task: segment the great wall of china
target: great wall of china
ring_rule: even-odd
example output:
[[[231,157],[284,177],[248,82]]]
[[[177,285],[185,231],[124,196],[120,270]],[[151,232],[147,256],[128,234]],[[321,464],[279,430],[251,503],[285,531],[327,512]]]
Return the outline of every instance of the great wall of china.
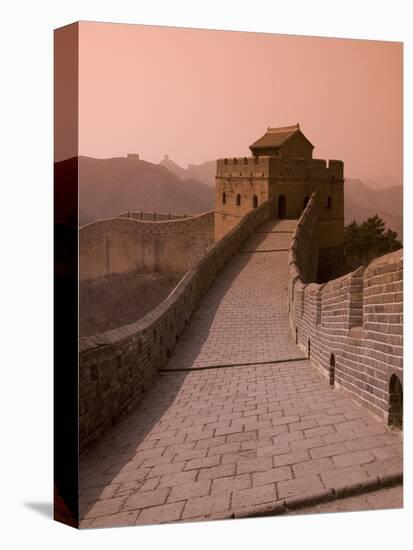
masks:
[[[348,392],[387,424],[400,425],[402,421],[401,401],[403,362],[403,250],[377,258],[369,264],[339,278],[320,285],[315,283],[318,231],[316,197],[312,197],[298,224],[290,246],[289,267],[289,298],[288,303],[291,328],[299,347],[306,352],[311,364],[334,386]]]
[[[91,278],[112,272],[107,259],[117,248],[123,251],[112,265],[121,270],[162,268],[178,249],[185,275],[166,299],[139,321],[98,335],[80,338],[79,401],[81,514],[83,527],[246,516],[261,513],[282,513],[312,498],[318,501],[402,482],[402,468],[403,366],[403,251],[388,254],[353,272],[319,284],[320,252],[326,261],[335,257],[342,241],[342,162],[312,160],[322,175],[290,174],[290,189],[282,174],[262,173],[262,162],[280,164],[280,160],[257,157],[243,161],[248,173],[233,175],[234,162],[217,161],[217,211],[182,220],[143,222],[130,215],[85,226],[80,232],[80,265]],[[136,244],[144,235],[150,243],[147,262],[137,257]],[[185,236],[178,248],[170,228],[185,227]],[[176,244],[160,246],[164,255],[153,254],[153,242],[159,238]],[[96,259],[82,266],[82,245],[89,255],[92,249]],[[220,236],[211,244],[214,220]],[[255,178],[266,177],[267,189]],[[258,166],[261,172],[251,176],[251,169]]]
[[[138,270],[142,272],[159,270],[183,274],[202,258],[213,242],[213,232],[214,212],[209,212],[196,216],[174,216],[167,214],[129,212],[118,217],[94,222],[82,227],[79,232],[80,280],[94,279],[116,273],[127,273]]]
[[[135,323],[102,334],[80,338],[80,439],[83,449],[87,449],[91,443],[99,439],[101,435],[138,402],[143,393],[156,376],[158,369],[165,365],[175,345],[195,311],[200,299],[214,282],[225,264],[236,252],[257,227],[271,218],[275,202],[270,201],[258,209],[248,214],[235,229],[214,245],[201,260],[188,271],[167,299],[146,316]],[[118,223],[117,219],[108,222]]]

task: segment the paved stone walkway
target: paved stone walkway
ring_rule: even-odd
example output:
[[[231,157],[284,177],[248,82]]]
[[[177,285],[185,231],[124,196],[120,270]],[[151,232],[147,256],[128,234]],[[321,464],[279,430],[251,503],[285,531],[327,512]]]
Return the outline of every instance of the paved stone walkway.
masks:
[[[198,312],[177,347],[169,362],[136,411],[122,421],[92,450],[82,458],[80,472],[81,527],[115,526],[247,516],[303,499],[365,483],[375,486],[379,481],[402,471],[402,443],[399,437],[369,415],[364,409],[325,384],[311,368],[289,335],[286,307],[287,271],[285,245],[290,238],[295,222],[286,221],[269,224],[259,230],[231,261],[202,301]]]
[[[287,296],[288,274],[287,266],[288,248],[296,224],[296,220],[283,220],[264,225],[232,260],[220,275],[214,286],[210,290],[200,301],[199,307],[164,370],[185,370],[227,365],[253,364],[305,358],[304,354],[297,347],[290,334],[287,310]]]
[[[399,509],[403,507],[403,488],[401,484],[396,486],[384,489],[337,500],[313,506],[303,508],[290,514],[304,514],[327,513],[349,512],[379,510]]]

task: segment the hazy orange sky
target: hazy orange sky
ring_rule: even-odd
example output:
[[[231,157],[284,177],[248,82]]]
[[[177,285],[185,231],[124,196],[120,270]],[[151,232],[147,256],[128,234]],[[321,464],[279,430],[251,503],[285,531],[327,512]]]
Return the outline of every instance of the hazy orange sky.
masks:
[[[378,185],[402,183],[402,43],[353,40],[117,24],[82,22],[80,26],[79,60],[79,150],[80,154],[100,157],[123,156],[130,152],[138,152],[144,160],[159,162],[165,153],[182,166],[223,157],[249,154],[248,146],[265,132],[267,126],[281,126],[299,123],[303,132],[315,146],[314,157],[344,160],[345,176],[377,181]]]

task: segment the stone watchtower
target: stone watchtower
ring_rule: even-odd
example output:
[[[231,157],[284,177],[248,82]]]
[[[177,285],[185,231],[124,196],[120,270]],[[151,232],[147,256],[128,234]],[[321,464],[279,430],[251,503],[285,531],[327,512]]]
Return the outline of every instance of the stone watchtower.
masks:
[[[244,215],[270,198],[277,197],[277,208],[275,218],[283,218],[298,219],[312,194],[316,190],[319,216],[319,244],[320,250],[319,271],[323,279],[334,276],[343,258],[344,226],[343,161],[313,159],[312,155],[314,147],[301,131],[298,123],[293,126],[277,128],[268,128],[266,133],[250,146],[251,157],[217,159],[215,225],[215,240],[218,240],[235,226]]]

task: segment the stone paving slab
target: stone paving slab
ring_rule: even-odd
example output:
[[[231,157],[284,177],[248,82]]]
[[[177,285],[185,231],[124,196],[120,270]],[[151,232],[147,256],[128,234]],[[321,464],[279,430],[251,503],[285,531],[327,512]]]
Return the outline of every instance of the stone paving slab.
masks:
[[[261,232],[255,234],[241,249],[242,253],[250,252],[281,251],[288,251],[291,242],[292,232],[273,232],[265,233]]]
[[[324,383],[312,369],[290,336],[287,314],[287,251],[261,252],[290,239],[296,220],[283,220],[264,224],[244,247],[254,252],[237,254],[227,265],[214,285],[204,297],[189,326],[179,341],[166,368],[144,397],[138,409],[120,423],[92,450],[82,457],[80,467],[80,500],[81,528],[202,520],[278,513],[331,498],[345,496],[362,488],[372,490],[389,483],[400,482],[402,473],[402,444],[400,436],[372,417],[362,407]]]
[[[292,235],[295,230],[297,224],[297,220],[293,219],[283,219],[279,220],[272,220],[265,223],[260,226],[256,232],[256,233],[260,233],[277,232],[277,233],[284,232],[288,232]]]
[[[369,485],[374,488],[382,476],[384,480],[402,473],[402,443],[398,435],[369,415],[362,407],[325,384],[310,367],[307,360],[247,367],[231,367],[175,373],[162,373],[143,400],[139,408],[123,421],[81,460],[80,479],[81,527],[92,527],[141,524],[208,519],[216,517],[242,517],[260,512],[263,507],[273,513],[277,505],[284,506],[285,502],[338,492],[349,486]],[[340,436],[341,443],[330,443],[333,436]]]
[[[201,300],[197,310],[166,365],[162,370],[185,370],[227,365],[240,365],[300,359],[305,357],[305,353],[298,349],[290,333],[287,313],[288,251],[240,254],[234,257],[222,271],[217,281]],[[274,233],[279,227],[291,230],[296,226],[297,220],[281,220],[266,224],[266,231],[252,236],[245,246],[245,250],[252,250],[278,247],[288,248],[292,233]],[[283,246],[274,244],[274,239],[283,239]]]
[[[291,514],[337,513],[338,512],[351,512],[371,510],[377,510],[396,509],[403,508],[403,485],[397,485],[397,486],[357,495],[354,496],[323,503],[317,505],[304,507],[299,510],[290,511]]]

